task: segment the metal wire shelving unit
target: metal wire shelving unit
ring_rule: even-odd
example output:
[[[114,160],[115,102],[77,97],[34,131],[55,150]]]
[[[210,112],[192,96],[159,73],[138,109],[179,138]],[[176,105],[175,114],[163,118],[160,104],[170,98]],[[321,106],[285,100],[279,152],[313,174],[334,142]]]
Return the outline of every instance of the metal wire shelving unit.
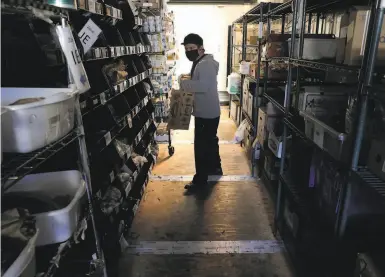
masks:
[[[2,161],[1,180],[3,197],[12,186],[29,174],[74,169],[79,169],[86,185],[86,200],[78,225],[70,238],[61,244],[37,247],[38,276],[67,276],[81,271],[88,276],[107,276],[117,270],[116,265],[121,249],[110,245],[120,241],[127,233],[149,179],[151,169],[156,161],[153,151],[155,126],[153,119],[154,108],[151,99],[152,94],[150,77],[152,70],[146,62],[146,54],[151,51],[151,46],[143,42],[139,34],[134,41],[134,34],[143,20],[134,14],[127,3],[121,3],[115,7],[97,2],[98,10],[91,9],[96,1],[74,1],[71,7],[55,7],[56,2],[27,1],[12,1],[4,0],[2,4],[2,13],[29,18],[42,19],[52,25],[51,29],[72,25],[74,33],[90,18],[103,29],[96,46],[84,54],[82,48],[75,49],[79,52],[78,62],[83,64],[92,89],[75,96],[74,116],[75,128],[63,137],[33,152],[22,154],[4,154]],[[117,177],[124,169],[131,173],[129,183],[122,194],[120,205],[110,214],[103,214],[101,205],[106,195],[106,189],[117,186]],[[126,69],[131,73],[121,82],[113,83],[107,76],[103,76],[103,66],[115,59],[124,59],[128,65]],[[61,63],[54,66],[61,66],[71,85],[73,80],[70,76],[71,69],[65,61],[64,52],[58,46]],[[130,150],[122,155],[114,147],[118,139],[126,139]],[[146,158],[145,165],[136,165],[133,161],[133,153]],[[117,36],[115,43],[107,42],[107,37],[111,38],[110,30]],[[113,119],[107,129],[100,126],[109,118]],[[114,231],[121,232],[121,237],[109,239]],[[100,124],[98,131],[90,127],[90,122]],[[102,223],[108,216],[109,224]],[[70,263],[76,263],[82,266],[74,267]],[[2,30],[10,27],[3,23]],[[124,34],[119,33],[123,27]]]
[[[322,231],[315,237],[326,245],[333,248],[337,254],[330,259],[325,259],[326,254],[317,256],[318,261],[332,265],[325,271],[316,263],[309,261],[309,267],[299,269],[299,276],[353,276],[355,254],[361,251],[365,252],[384,244],[385,238],[373,229],[356,227],[354,217],[367,217],[380,224],[379,230],[384,230],[381,224],[385,214],[384,182],[367,167],[359,163],[362,152],[363,138],[370,108],[369,102],[381,93],[381,78],[384,69],[376,65],[376,58],[383,22],[385,5],[384,1],[334,1],[322,3],[314,0],[292,0],[282,4],[272,3],[260,3],[235,21],[232,24],[242,24],[243,34],[242,45],[236,46],[242,48],[242,59],[245,61],[247,29],[248,24],[263,24],[266,33],[270,34],[272,21],[281,21],[281,34],[287,33],[286,25],[290,24],[290,49],[288,57],[260,57],[265,35],[260,32],[258,45],[257,76],[242,75],[242,86],[245,77],[254,79],[258,92],[253,99],[253,128],[258,131],[257,111],[259,104],[256,97],[262,97],[283,114],[282,154],[280,160],[279,182],[273,184],[266,176],[262,162],[259,173],[271,194],[271,187],[276,186],[274,198],[276,203],[274,231],[281,234],[295,263],[300,264],[307,255],[309,259],[314,259],[313,252],[308,249],[301,256],[298,249],[302,249],[304,237],[309,236],[309,226]],[[351,86],[358,97],[358,112],[354,122],[353,131],[350,136],[349,157],[341,160],[335,158],[335,153],[328,152],[307,136],[303,123],[300,124],[297,99],[300,86]],[[367,35],[365,49],[361,66],[350,66],[327,61],[303,60],[304,35],[311,33],[311,24],[316,24],[316,30],[324,30],[324,15],[346,10],[353,5],[366,5],[371,10],[368,22],[368,30],[374,30]],[[330,220],[316,204],[318,198],[316,189],[303,188],[297,176],[291,176],[288,166],[291,157],[288,151],[288,136],[295,136],[302,142],[304,151],[316,151],[341,171],[341,181],[335,189],[337,197],[334,219]],[[287,80],[271,80],[266,74],[269,64],[284,64],[287,68]],[[304,70],[331,74],[349,76],[349,81],[339,82],[327,82],[322,78],[315,77],[310,78],[304,74]],[[284,97],[279,99],[269,94],[267,88],[275,86],[285,87]],[[228,73],[233,68],[232,59],[233,40],[229,39],[230,58],[228,58]],[[247,117],[242,111],[242,91],[240,97],[240,121]],[[371,238],[369,234],[376,238],[378,246]],[[261,68],[264,68],[265,75],[261,77]],[[302,239],[292,233],[301,233]],[[287,219],[291,216],[295,223],[293,228],[293,222]]]

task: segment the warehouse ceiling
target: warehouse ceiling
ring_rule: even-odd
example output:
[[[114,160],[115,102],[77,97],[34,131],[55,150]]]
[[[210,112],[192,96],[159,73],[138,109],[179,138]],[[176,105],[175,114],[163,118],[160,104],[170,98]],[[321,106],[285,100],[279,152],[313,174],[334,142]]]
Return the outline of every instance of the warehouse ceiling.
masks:
[[[167,3],[170,5],[187,5],[198,4],[217,5],[235,5],[250,4],[255,1],[251,0],[171,0]]]

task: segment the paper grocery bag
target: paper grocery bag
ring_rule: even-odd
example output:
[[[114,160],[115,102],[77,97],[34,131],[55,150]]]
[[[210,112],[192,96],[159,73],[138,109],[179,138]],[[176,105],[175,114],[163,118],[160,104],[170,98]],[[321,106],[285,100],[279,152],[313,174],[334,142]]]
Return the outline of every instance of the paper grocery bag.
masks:
[[[168,125],[168,130],[188,130],[189,128],[191,117],[193,106],[194,97],[193,99],[193,93],[173,89],[171,92],[170,107],[170,111]]]

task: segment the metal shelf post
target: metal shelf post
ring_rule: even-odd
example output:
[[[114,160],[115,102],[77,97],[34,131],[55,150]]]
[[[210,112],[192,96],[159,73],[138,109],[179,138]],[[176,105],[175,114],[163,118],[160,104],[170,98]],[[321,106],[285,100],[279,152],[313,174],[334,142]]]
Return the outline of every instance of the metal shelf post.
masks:
[[[288,72],[287,81],[285,89],[285,99],[284,101],[285,117],[287,117],[289,113],[290,100],[290,96],[292,83],[292,65],[289,61],[288,67]],[[280,177],[278,188],[277,198],[276,205],[274,223],[273,229],[274,233],[276,233],[279,220],[281,216],[282,202],[283,201],[282,196],[282,188],[283,184]],[[298,17],[298,7],[302,0],[296,0],[294,9],[293,13],[293,17],[291,35],[291,46],[289,56],[289,60],[293,57],[294,53],[296,30],[296,24]],[[285,159],[286,151],[287,138],[288,132],[288,128],[286,124],[284,124],[283,136],[282,149],[282,153],[280,163],[280,174],[281,176],[284,172]],[[305,11],[303,8],[303,12]]]

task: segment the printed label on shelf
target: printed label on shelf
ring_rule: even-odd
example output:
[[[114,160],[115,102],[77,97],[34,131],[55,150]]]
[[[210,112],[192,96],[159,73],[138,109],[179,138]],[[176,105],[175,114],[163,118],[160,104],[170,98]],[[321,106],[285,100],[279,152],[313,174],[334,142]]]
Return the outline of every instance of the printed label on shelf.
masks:
[[[315,125],[314,126],[314,130],[313,139],[316,144],[323,149],[324,137],[324,129],[322,127]]]
[[[127,118],[127,123],[130,129],[131,127],[132,129],[132,119],[131,115],[127,115],[126,120]]]
[[[129,181],[125,189],[126,196],[127,198],[132,188],[132,183],[130,182]]]
[[[87,3],[88,1],[88,10],[93,13],[96,13],[96,1],[92,0],[88,0]]]
[[[115,174],[114,171],[111,171],[109,175],[110,179],[111,184],[113,182],[115,178]]]
[[[101,58],[101,50],[99,48],[95,48],[94,50],[94,54],[95,58]]]
[[[135,215],[137,211],[139,206],[138,203],[136,203],[133,208],[133,210],[132,210],[134,215]]]
[[[79,93],[83,93],[89,90],[90,86],[87,75],[85,70],[78,50],[75,43],[70,27],[66,26],[65,27],[61,26],[56,26],[56,32],[58,36],[61,47],[66,58],[67,63],[71,73],[71,77],[77,88]]]
[[[123,82],[119,83],[119,92],[121,93],[125,91],[125,87],[124,83],[126,82]]]
[[[100,100],[102,105],[104,105],[107,101],[106,100],[106,96],[104,92],[100,94]]]
[[[120,47],[116,47],[116,56],[122,56],[121,49]]]
[[[111,139],[111,134],[112,133],[108,132],[104,135],[105,143],[106,141],[106,146],[107,146],[111,143],[112,137]]]
[[[99,99],[97,98],[96,97],[93,101],[93,105],[97,105],[99,103]]]
[[[100,48],[102,58],[103,57],[104,58],[108,57],[108,51],[106,47],[102,47],[104,48]]]
[[[141,108],[140,108],[138,104],[135,108],[136,114],[138,114]]]
[[[80,31],[78,35],[83,47],[84,51],[84,53],[87,53],[98,38],[99,35],[102,31],[90,18],[85,25]]]
[[[80,108],[83,109],[87,107],[87,101],[84,101],[80,103]]]
[[[118,85],[114,85],[114,89],[115,93],[119,93],[119,90]]]
[[[110,47],[111,57],[115,57],[116,55],[115,51],[115,47]]]

